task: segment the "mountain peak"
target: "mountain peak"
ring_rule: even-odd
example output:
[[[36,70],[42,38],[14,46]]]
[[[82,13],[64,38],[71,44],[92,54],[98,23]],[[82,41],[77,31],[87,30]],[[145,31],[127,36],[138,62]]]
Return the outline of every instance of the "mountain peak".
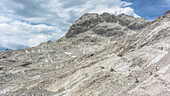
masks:
[[[124,26],[130,29],[131,30],[139,30],[146,26],[147,25],[149,21],[145,20],[141,18],[135,18],[132,16],[127,15],[125,14],[121,14],[117,16],[113,15],[115,14],[110,14],[106,12],[104,12],[104,13],[100,15],[96,13],[87,13],[82,16],[72,25],[68,31],[65,36],[67,37],[65,38],[69,38],[74,37],[79,34],[82,33],[86,32],[87,31],[92,29],[99,24],[103,23],[105,23],[103,22],[108,23],[118,24],[121,25],[123,28]]]
[[[111,23],[116,23],[117,21],[116,16],[114,14],[110,14],[106,12],[105,12],[102,14],[101,15],[104,19],[106,22]]]
[[[73,37],[80,33],[82,33],[90,29],[100,23],[105,21],[99,14],[93,13],[87,13],[85,14],[78,19],[70,28],[66,34],[67,39],[68,38]]]
[[[0,53],[0,96],[41,96],[93,96],[139,96],[169,96],[170,92],[169,91],[170,61],[170,21],[165,17],[169,16],[169,11],[162,15],[158,21],[147,24],[149,22],[140,18],[135,18],[124,14],[116,16],[108,13],[104,13],[100,15],[95,13],[89,13],[82,16],[72,25],[65,36],[55,42],[49,41],[38,46],[30,48],[17,50],[8,50]]]

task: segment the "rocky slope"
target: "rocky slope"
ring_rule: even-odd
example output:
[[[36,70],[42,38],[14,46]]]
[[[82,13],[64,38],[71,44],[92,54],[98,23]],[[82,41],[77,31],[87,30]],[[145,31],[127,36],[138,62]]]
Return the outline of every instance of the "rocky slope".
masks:
[[[170,11],[167,11],[166,13],[151,22],[140,18],[136,18],[123,14],[116,16],[108,13],[98,14],[85,14],[76,21],[70,28],[64,37],[54,42],[47,42],[43,43],[38,46],[30,48],[17,50],[7,50],[1,53],[0,54],[0,96],[169,96],[170,94],[170,29]]]

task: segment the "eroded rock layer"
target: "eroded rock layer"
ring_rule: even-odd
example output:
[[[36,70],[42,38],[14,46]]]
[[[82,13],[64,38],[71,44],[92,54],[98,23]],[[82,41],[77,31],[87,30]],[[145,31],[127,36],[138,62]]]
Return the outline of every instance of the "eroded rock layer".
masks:
[[[0,54],[0,96],[169,96],[170,94],[170,23],[170,11],[167,11],[166,13],[151,22],[141,18],[136,18],[123,14],[116,16],[108,13],[98,14],[86,14],[79,18],[70,28],[64,37],[54,42],[45,42],[35,47],[17,50],[7,50],[1,53]]]

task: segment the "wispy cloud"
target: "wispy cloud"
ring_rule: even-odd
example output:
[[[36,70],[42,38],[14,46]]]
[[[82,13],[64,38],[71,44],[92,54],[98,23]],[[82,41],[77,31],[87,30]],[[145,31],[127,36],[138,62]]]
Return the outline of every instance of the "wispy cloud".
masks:
[[[65,34],[71,25],[73,23],[82,15],[85,13],[91,13],[95,12],[100,14],[104,12],[108,12],[114,14],[118,14],[123,13],[137,17],[139,17],[129,5],[132,5],[132,3],[119,0],[32,0],[0,0],[0,32],[0,47],[10,48],[14,49],[19,48],[35,46],[42,42],[49,40],[55,40],[59,38]]]

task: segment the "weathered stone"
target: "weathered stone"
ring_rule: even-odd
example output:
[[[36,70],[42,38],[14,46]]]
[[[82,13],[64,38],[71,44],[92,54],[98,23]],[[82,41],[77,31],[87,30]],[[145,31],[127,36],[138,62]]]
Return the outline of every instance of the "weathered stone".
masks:
[[[58,40],[53,42],[45,42],[35,47],[25,49],[13,50],[7,50],[0,53],[0,96],[168,96],[170,92],[169,90],[170,78],[170,15],[168,10],[166,13],[152,22],[148,23],[148,21],[123,14],[116,16],[106,13],[101,15],[95,14],[85,14],[73,24],[65,36]]]
[[[117,21],[117,19],[115,15],[114,14],[110,14],[105,12],[106,13],[101,14],[101,15],[104,19],[105,21],[109,23],[109,22],[112,23],[116,23]]]

